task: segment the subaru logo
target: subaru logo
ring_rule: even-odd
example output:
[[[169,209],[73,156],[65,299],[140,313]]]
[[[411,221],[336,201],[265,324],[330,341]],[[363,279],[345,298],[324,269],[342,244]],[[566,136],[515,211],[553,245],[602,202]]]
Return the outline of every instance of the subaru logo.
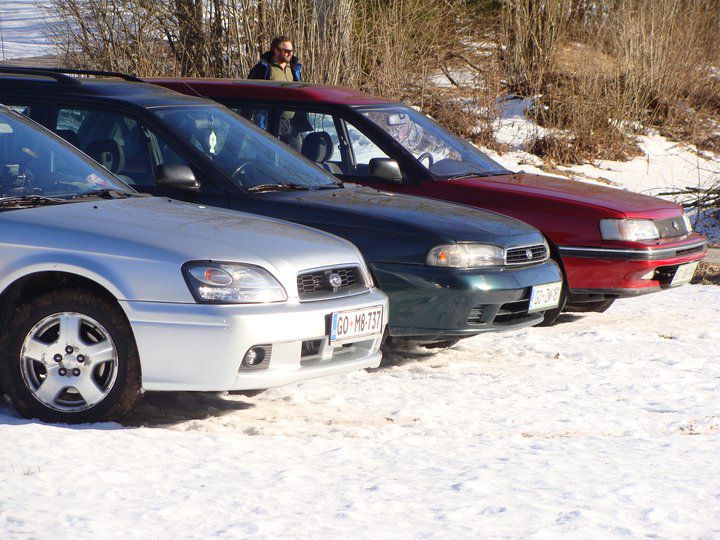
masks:
[[[340,275],[336,273],[332,273],[329,277],[329,282],[331,286],[335,289],[339,288],[342,284],[342,279]]]
[[[672,225],[675,230],[679,230],[679,225],[677,221],[673,220],[672,223]]]
[[[526,249],[525,254],[527,259],[531,260],[533,256],[532,250],[530,249]]]

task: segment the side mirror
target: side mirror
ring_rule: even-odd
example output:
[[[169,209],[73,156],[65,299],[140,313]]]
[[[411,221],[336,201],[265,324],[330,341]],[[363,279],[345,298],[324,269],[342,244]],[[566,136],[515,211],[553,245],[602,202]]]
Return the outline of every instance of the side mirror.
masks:
[[[396,160],[389,158],[373,158],[369,160],[368,171],[370,177],[395,183],[402,183],[403,177],[398,163]]]
[[[188,166],[179,164],[171,164],[169,165],[161,165],[155,168],[155,174],[156,186],[161,187],[188,190],[195,190],[199,189],[199,184],[192,170]]]

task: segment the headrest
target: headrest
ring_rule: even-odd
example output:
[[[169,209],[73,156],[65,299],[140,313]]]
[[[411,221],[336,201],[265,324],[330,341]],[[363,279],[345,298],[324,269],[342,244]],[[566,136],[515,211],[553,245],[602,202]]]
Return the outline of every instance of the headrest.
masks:
[[[55,132],[55,133],[62,138],[67,142],[74,146],[78,148],[80,147],[80,141],[78,135],[74,131],[67,129],[62,129]]]
[[[327,132],[322,131],[318,132],[313,132],[309,133],[304,137],[301,148],[301,153],[310,160],[319,163],[324,163],[329,160],[333,153],[333,146],[331,137]]]
[[[122,169],[124,165],[124,160],[118,143],[113,139],[99,139],[89,143],[84,151],[92,158],[98,162],[110,171],[116,173]]]

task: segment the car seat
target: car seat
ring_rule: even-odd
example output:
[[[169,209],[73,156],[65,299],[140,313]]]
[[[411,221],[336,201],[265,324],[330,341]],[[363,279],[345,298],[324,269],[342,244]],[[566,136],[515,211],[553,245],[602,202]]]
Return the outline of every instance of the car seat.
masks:
[[[342,171],[338,165],[328,161],[332,157],[334,150],[332,140],[329,134],[323,131],[309,132],[304,138],[302,143],[301,150],[302,155],[314,162],[330,173],[337,174],[342,174]]]
[[[102,165],[111,172],[117,173],[123,169],[124,165],[124,156],[117,142],[113,139],[98,139],[90,142],[85,149],[85,153]]]

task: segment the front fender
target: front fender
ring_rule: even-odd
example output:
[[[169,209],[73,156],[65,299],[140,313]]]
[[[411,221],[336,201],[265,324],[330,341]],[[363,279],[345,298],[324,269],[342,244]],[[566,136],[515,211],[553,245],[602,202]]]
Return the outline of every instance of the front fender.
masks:
[[[176,264],[142,260],[131,257],[62,252],[36,252],[11,255],[12,249],[6,246],[4,256],[0,257],[0,294],[21,278],[41,272],[63,272],[83,277],[96,283],[108,290],[117,300],[140,301],[154,301],[195,303]]]

